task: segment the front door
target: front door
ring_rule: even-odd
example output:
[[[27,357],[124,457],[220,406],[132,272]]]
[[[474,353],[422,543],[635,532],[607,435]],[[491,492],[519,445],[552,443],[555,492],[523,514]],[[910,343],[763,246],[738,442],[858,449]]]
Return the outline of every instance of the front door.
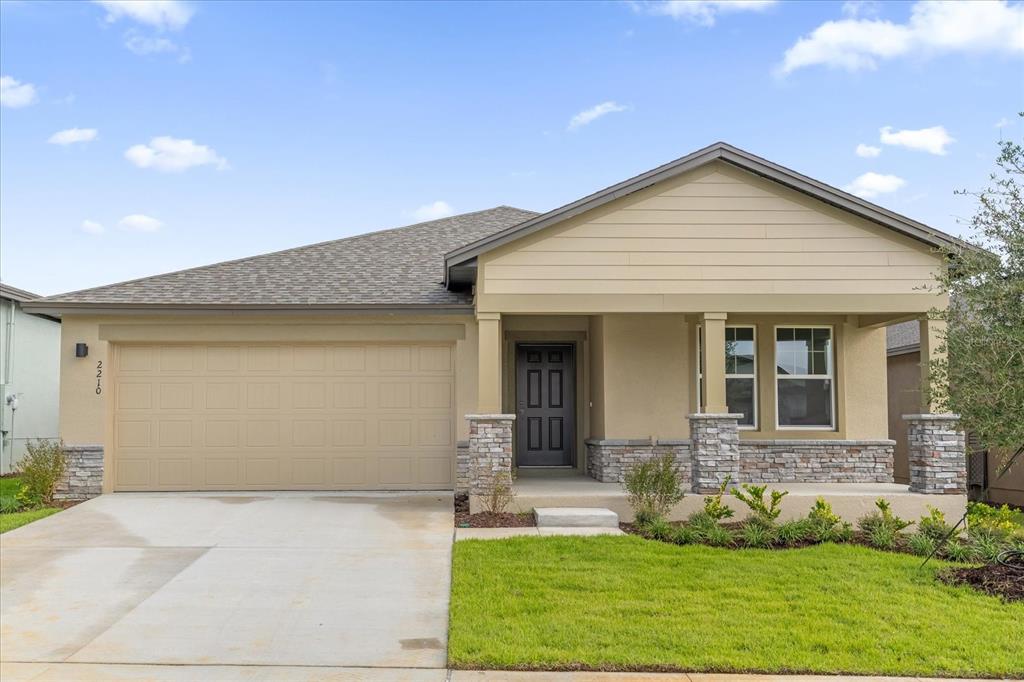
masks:
[[[575,424],[575,370],[572,344],[517,344],[516,367],[517,438],[516,443],[517,465],[521,467],[538,466],[573,466]]]

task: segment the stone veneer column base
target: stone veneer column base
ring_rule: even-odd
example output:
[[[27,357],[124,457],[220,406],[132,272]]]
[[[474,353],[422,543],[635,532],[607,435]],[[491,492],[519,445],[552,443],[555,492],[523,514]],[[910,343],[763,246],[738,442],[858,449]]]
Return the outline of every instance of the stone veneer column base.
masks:
[[[102,495],[104,461],[104,450],[102,445],[64,445],[67,462],[67,471],[62,481],[57,485],[54,497],[59,500],[79,501]]]
[[[908,454],[911,492],[927,494],[966,494],[966,459],[965,434],[957,429],[958,414],[912,414],[902,416],[908,423]]]
[[[469,441],[458,441],[456,445],[455,490],[455,494],[468,494],[469,490],[470,470],[469,445]]]
[[[470,497],[470,511],[476,513],[474,500],[488,495],[495,483],[512,484],[513,445],[513,426],[516,414],[467,414],[466,418],[469,422],[468,465],[468,490]]]
[[[691,474],[690,455],[690,440],[608,439],[587,439],[586,443],[587,455],[587,474],[599,482],[623,482],[625,474],[630,468],[641,462],[668,454],[673,455],[684,486],[689,487]]]
[[[712,493],[717,491],[726,480],[736,483],[740,472],[740,458],[738,421],[744,415],[735,413],[703,413],[688,415],[690,425],[692,450],[691,455],[693,492],[698,493]]]

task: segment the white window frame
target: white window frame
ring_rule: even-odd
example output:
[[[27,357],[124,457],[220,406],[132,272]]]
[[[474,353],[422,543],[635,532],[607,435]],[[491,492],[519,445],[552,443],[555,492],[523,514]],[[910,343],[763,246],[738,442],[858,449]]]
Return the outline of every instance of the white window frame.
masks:
[[[757,326],[752,324],[739,324],[735,325],[726,325],[726,329],[733,328],[751,329],[753,332],[753,359],[754,365],[752,374],[730,374],[726,371],[726,382],[729,378],[740,379],[753,379],[753,408],[754,412],[752,421],[752,425],[739,425],[737,429],[742,430],[757,431],[759,426],[758,376],[758,343]]]
[[[835,365],[838,345],[833,324],[779,324],[773,326],[772,351],[775,412],[775,427],[777,431],[837,431]],[[782,380],[793,379],[830,380],[830,405],[831,425],[806,425],[802,426],[780,425],[780,406],[778,389],[780,376],[778,372],[778,341],[777,332],[779,328],[792,329],[808,328],[813,329],[829,329],[830,333],[831,347],[827,360],[828,374],[786,375]]]
[[[726,325],[726,328],[748,328],[753,330],[754,358],[754,374],[725,374],[726,378],[748,378],[753,379],[753,406],[754,412],[752,425],[739,425],[737,429],[755,431],[759,428],[759,400],[758,366],[758,344],[757,325],[749,324],[738,324],[736,325]],[[703,347],[703,325],[699,323],[696,327],[696,369],[695,373],[696,381],[696,413],[701,414],[703,409],[702,396],[703,387],[702,356],[705,351]]]

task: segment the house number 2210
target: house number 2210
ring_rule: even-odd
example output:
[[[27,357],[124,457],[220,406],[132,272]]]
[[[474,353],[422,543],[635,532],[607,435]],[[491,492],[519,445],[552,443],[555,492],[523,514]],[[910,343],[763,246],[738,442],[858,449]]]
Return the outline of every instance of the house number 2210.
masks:
[[[96,378],[97,380],[95,392],[98,395],[102,394],[102,387],[103,365],[103,361],[98,361],[97,364]]]

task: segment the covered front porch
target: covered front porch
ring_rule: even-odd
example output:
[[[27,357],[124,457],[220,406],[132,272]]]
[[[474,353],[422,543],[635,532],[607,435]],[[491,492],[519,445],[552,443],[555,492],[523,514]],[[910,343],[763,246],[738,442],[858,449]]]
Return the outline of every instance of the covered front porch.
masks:
[[[890,438],[886,411],[885,326],[921,313],[860,314],[752,313],[612,313],[596,315],[528,315],[478,314],[478,413],[468,415],[469,439],[459,445],[459,489],[469,493],[473,511],[497,482],[509,481],[516,494],[516,505],[525,512],[536,506],[603,506],[630,518],[621,481],[631,465],[666,453],[674,458],[689,496],[673,513],[685,517],[723,483],[763,483],[789,492],[783,515],[803,515],[817,496],[825,496],[842,515],[852,519],[867,512],[880,496],[910,516],[920,516],[928,503],[956,514],[966,504],[963,438],[948,415],[920,414],[905,422],[911,434],[911,485],[893,483],[894,442]],[[936,357],[939,323],[922,318],[922,357]]]

